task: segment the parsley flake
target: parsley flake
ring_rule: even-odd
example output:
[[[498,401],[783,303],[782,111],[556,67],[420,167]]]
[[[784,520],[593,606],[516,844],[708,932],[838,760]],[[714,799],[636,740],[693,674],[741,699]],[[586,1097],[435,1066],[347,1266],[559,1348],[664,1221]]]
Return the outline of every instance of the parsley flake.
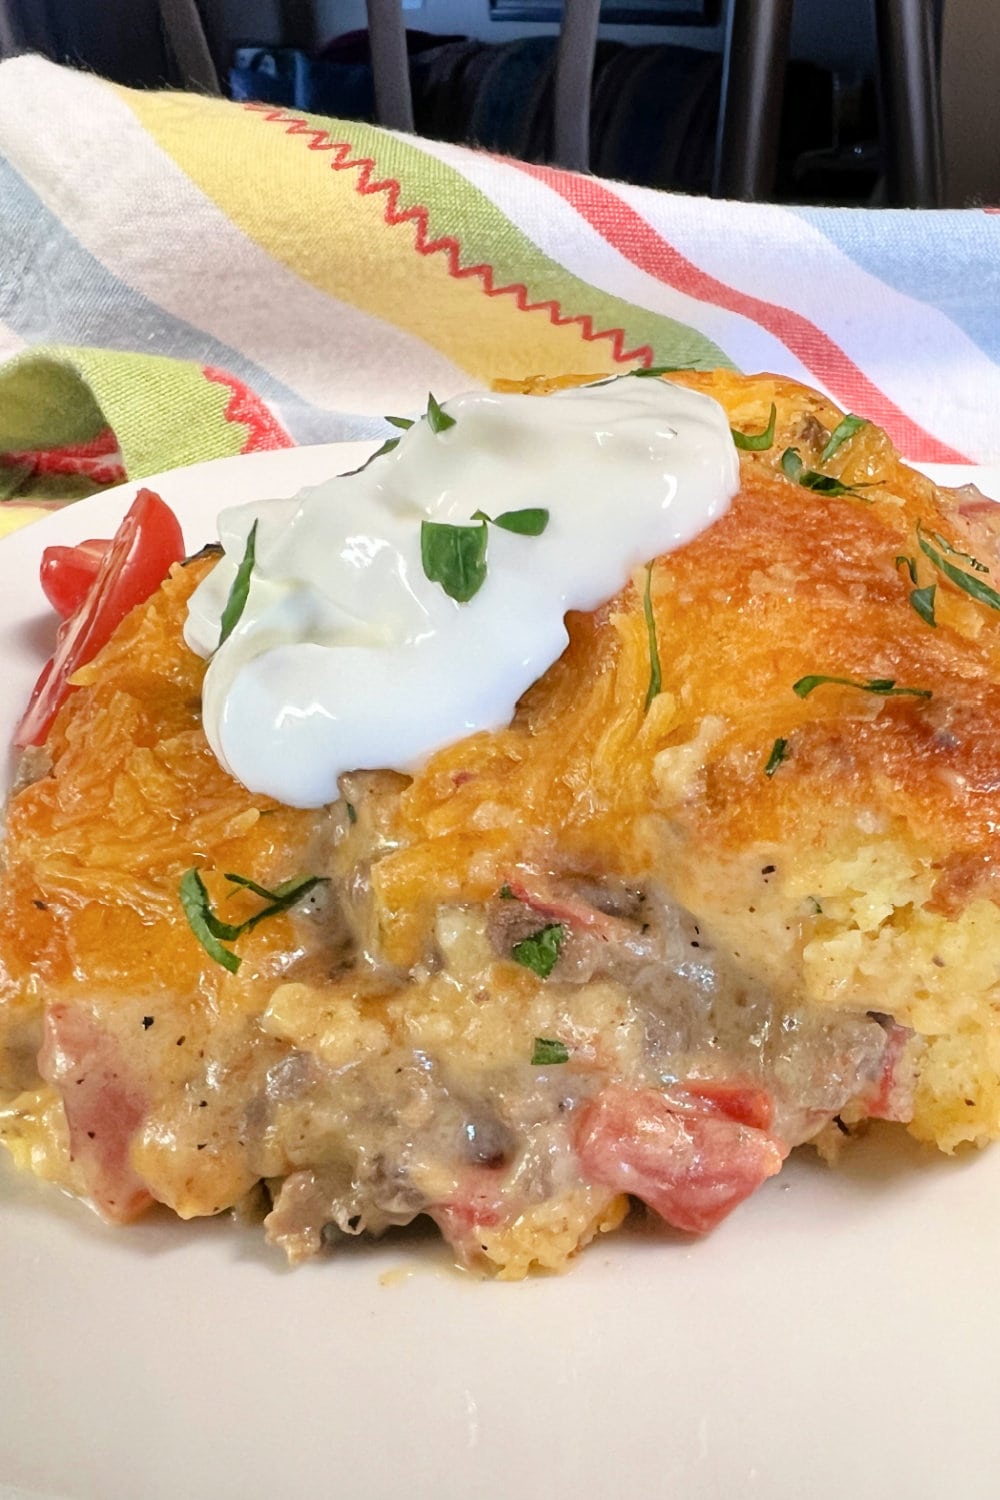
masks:
[[[424,572],[429,581],[439,583],[449,597],[460,603],[471,601],[486,580],[487,525],[485,521],[475,525],[460,525],[423,521],[421,525],[421,559]]]
[[[917,575],[916,560],[906,555],[897,555],[894,561],[894,566],[898,569],[901,565],[906,567],[912,584],[916,585],[917,581]]]
[[[921,619],[932,628],[936,628],[935,605],[936,585],[932,584],[921,588],[915,589],[909,594],[909,602],[911,606]]]
[[[541,508],[526,508],[513,511],[505,512],[494,518],[481,510],[476,510],[471,519],[491,524],[508,532],[533,537],[541,535],[547,527],[550,517],[549,509]]]
[[[564,1064],[569,1061],[569,1051],[560,1040],[541,1037],[535,1037],[531,1062],[533,1066],[540,1066]]]
[[[426,418],[433,433],[439,434],[456,425],[456,419],[444,411],[433,395],[429,392]]]
[[[409,429],[415,424],[412,419],[391,415],[385,415],[384,420],[393,426],[404,431]]]
[[[656,626],[651,597],[651,580],[653,561],[647,565],[643,607],[648,636],[650,663],[650,677],[643,711],[647,714],[653,700],[662,691],[662,677]]]
[[[949,561],[942,551],[933,546],[918,522],[917,529],[917,538],[920,548],[942,574],[971,597],[993,609],[1000,611],[1000,594],[980,578],[972,575]],[[965,557],[980,571],[989,571],[975,559],[961,553],[945,542],[946,551]],[[932,533],[936,541],[944,542],[936,533]]]
[[[563,923],[551,923],[514,945],[510,953],[514,961],[530,969],[540,978],[548,978],[554,969],[567,935],[567,929]]]
[[[941,534],[931,531],[930,535],[935,544],[943,551],[963,559],[971,566],[974,571],[985,574],[989,573],[989,568],[972,555],[962,551],[949,542]]]
[[[736,429],[731,428],[732,438],[737,448],[746,451],[764,451],[773,447],[777,412],[776,405],[772,402],[768,423],[766,427],[762,432],[753,434],[741,432]]]
[[[771,778],[780,765],[788,756],[787,746],[788,742],[786,738],[776,738],[774,742],[769,756],[764,768],[764,773],[767,778]]]
[[[842,445],[852,437],[855,433],[868,424],[866,420],[855,415],[851,414],[845,416],[832,432],[820,456],[820,461],[825,462],[831,458]]]
[[[348,471],[341,477],[350,477],[362,472],[379,458],[393,451],[399,444],[400,438],[390,438],[385,441],[364,463],[354,470]]]
[[[255,519],[248,535],[243,558],[236,572],[220,621],[220,636],[218,645],[220,648],[229,637],[241,618],[248,598],[251,576],[255,561],[255,546],[258,521]]]
[[[268,902],[267,906],[242,923],[232,924],[224,922],[213,913],[207,890],[198,870],[192,867],[182,878],[179,889],[181,905],[192,931],[207,953],[230,972],[237,973],[242,960],[224,945],[251,931],[266,918],[287,910],[328,878],[314,876],[289,880],[272,890],[238,874],[226,873],[224,878],[236,886],[247,889]]]
[[[814,492],[832,496],[857,495],[857,487],[848,486],[836,478],[805,468],[801,456],[796,448],[788,448],[783,452],[780,462],[782,470],[791,481]]]
[[[911,696],[926,699],[931,698],[932,694],[930,690],[906,687],[897,687],[894,679],[872,679],[865,681],[859,681],[851,678],[821,674],[803,676],[795,682],[792,689],[797,696],[804,699],[819,686],[829,684],[840,685],[850,687],[881,696]]]
[[[694,364],[683,364],[663,365],[637,368],[627,373],[634,378],[659,378],[667,374],[694,369]]]

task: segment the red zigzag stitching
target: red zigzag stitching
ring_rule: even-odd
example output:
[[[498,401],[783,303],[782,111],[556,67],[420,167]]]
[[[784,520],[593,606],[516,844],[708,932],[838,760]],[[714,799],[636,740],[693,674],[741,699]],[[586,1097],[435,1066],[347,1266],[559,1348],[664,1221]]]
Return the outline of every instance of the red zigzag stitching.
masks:
[[[246,109],[263,114],[265,121],[286,126],[286,135],[309,136],[308,150],[335,152],[331,167],[334,171],[358,170],[356,189],[360,195],[385,194],[384,221],[391,226],[412,222],[416,226],[415,248],[423,257],[445,252],[449,274],[454,279],[479,278],[488,297],[512,296],[517,307],[523,312],[545,312],[554,326],[578,326],[585,341],[610,340],[614,362],[623,363],[641,362],[646,368],[653,363],[653,351],[648,344],[631,350],[624,349],[625,333],[623,328],[596,330],[589,314],[565,315],[555,300],[529,303],[527,287],[521,283],[495,286],[493,267],[486,263],[463,268],[460,262],[461,244],[451,236],[429,240],[429,214],[426,207],[419,204],[400,210],[398,206],[402,189],[397,179],[372,180],[376,164],[373,158],[352,158],[350,142],[332,142],[325,132],[313,129],[302,119],[258,103],[248,103]]]

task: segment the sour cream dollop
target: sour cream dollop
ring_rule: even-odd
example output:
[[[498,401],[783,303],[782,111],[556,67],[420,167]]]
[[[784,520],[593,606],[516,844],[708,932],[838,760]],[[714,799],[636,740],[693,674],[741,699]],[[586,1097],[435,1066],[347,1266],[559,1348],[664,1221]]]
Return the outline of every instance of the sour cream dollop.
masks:
[[[434,751],[475,731],[507,725],[519,697],[560,655],[569,641],[563,618],[568,610],[592,610],[615,594],[646,560],[686,544],[725,512],[738,487],[739,466],[726,415],[717,402],[659,379],[624,378],[542,397],[473,393],[444,404],[455,425],[436,433],[425,419],[403,433],[395,450],[356,473],[338,477],[295,496],[227,509],[218,519],[225,554],[191,597],[184,639],[210,662],[204,684],[203,719],[209,742],[220,762],[248,788],[301,808],[335,800],[339,775],[358,768],[415,771]],[[468,603],[457,603],[422,569],[421,522],[468,525],[477,509],[491,516],[526,508],[546,508],[550,520],[539,537],[488,527],[486,582]],[[246,604],[236,628],[219,649],[220,621],[255,520],[255,557]]]

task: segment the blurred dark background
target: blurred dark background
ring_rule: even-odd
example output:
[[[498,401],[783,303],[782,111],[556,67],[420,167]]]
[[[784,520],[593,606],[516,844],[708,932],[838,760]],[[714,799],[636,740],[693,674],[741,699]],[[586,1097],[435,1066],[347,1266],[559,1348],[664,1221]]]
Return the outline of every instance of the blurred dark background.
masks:
[[[877,0],[749,0],[750,15],[782,9],[792,18],[778,83],[758,67],[741,86],[766,97],[734,99],[732,13],[741,0],[604,0],[594,60],[589,117],[576,120],[586,137],[566,164],[649,186],[811,203],[866,204],[1000,202],[1000,40],[995,0],[926,0],[934,47],[933,68],[940,159],[907,185],[894,153],[930,149],[906,136],[923,128],[920,116],[904,120],[911,60],[903,55],[897,33],[875,24],[895,7]],[[330,0],[0,0],[0,55],[31,49],[135,86],[190,86],[356,119],[379,119],[369,33],[387,0]],[[561,0],[402,0],[412,113],[394,118],[433,138],[470,142],[535,161],[558,161],[573,149],[560,142],[553,109]],[[720,101],[729,87],[729,152],[742,156],[726,181],[719,178]],[[738,137],[774,129],[773,155],[753,177],[755,142]],[[899,14],[922,7],[920,0],[900,0]]]

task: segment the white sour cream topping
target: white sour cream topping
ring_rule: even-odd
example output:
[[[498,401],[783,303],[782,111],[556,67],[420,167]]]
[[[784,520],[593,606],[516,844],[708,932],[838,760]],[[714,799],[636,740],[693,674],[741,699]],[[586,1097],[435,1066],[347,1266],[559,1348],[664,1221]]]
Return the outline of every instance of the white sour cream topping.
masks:
[[[436,750],[473,732],[507,725],[519,697],[560,655],[569,641],[563,619],[568,609],[591,611],[622,588],[636,567],[691,540],[726,510],[738,487],[739,463],[724,411],[710,398],[656,379],[625,378],[603,385],[565,390],[546,398],[478,393],[452,399],[444,406],[456,425],[436,434],[424,420],[403,433],[396,449],[358,473],[333,479],[294,498],[240,506],[221,513],[218,531],[226,554],[191,597],[184,637],[193,651],[211,659],[204,685],[203,714],[207,736],[219,761],[245,786],[294,806],[315,807],[336,799],[338,775],[358,768],[415,770]],[[548,528],[536,538],[489,527],[486,581],[470,603],[458,604],[424,575],[421,559],[421,521],[468,525],[477,508],[493,516],[531,506],[549,510]],[[253,521],[257,520],[256,559],[245,609],[235,630],[219,650],[220,621]]]

